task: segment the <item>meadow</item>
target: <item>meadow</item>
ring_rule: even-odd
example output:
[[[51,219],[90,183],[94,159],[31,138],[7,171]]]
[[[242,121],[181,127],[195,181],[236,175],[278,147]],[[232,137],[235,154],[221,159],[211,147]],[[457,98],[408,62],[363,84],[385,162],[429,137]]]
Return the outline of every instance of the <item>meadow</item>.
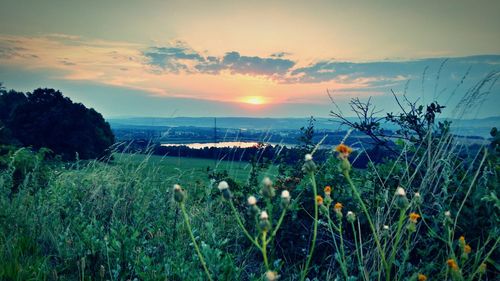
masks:
[[[331,147],[327,161],[315,163],[314,158],[315,148],[304,152],[304,159],[295,165],[275,164],[261,167],[244,162],[156,156],[145,154],[116,153],[103,160],[65,162],[44,160],[44,151],[34,152],[26,148],[12,149],[2,155],[0,211],[0,280],[279,280],[436,280],[495,280],[498,273],[499,214],[498,185],[498,136],[494,135],[491,145],[472,151],[449,134],[436,134],[428,144],[399,142],[396,147],[399,154],[381,163],[371,163],[366,170],[353,169],[350,164],[367,151],[355,151],[343,144]]]

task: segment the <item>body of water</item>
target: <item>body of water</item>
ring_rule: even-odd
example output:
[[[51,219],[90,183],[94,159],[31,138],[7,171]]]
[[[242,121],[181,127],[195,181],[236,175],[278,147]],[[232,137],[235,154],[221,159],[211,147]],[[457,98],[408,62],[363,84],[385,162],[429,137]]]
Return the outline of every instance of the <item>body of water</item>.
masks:
[[[215,142],[207,143],[164,143],[160,145],[163,146],[169,147],[182,146],[186,146],[193,149],[199,149],[215,147],[220,148],[228,147],[231,148],[235,147],[242,148],[247,148],[254,147],[258,146],[259,142],[253,142],[241,141],[243,142],[235,141],[230,141],[228,142],[221,142],[213,143]]]

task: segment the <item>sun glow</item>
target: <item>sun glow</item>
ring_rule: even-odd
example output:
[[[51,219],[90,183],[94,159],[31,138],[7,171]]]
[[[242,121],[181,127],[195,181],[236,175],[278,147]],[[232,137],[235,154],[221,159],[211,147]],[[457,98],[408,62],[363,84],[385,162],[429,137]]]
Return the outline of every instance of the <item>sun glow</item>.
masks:
[[[259,96],[248,96],[243,99],[243,102],[248,104],[255,105],[260,105],[265,104],[265,101],[263,97]]]

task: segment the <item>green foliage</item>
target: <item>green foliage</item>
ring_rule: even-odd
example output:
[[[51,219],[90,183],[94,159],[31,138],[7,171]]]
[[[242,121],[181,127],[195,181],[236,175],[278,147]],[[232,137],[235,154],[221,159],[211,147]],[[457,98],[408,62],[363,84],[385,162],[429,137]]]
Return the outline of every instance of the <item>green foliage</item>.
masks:
[[[14,91],[0,90],[0,141],[15,145],[30,146],[36,149],[45,147],[60,155],[65,159],[75,159],[76,155],[81,159],[97,158],[106,155],[106,151],[114,142],[114,137],[109,125],[97,111],[90,109],[79,103],[73,103],[68,97],[63,97],[62,93],[53,89],[44,89],[40,88],[26,94]]]

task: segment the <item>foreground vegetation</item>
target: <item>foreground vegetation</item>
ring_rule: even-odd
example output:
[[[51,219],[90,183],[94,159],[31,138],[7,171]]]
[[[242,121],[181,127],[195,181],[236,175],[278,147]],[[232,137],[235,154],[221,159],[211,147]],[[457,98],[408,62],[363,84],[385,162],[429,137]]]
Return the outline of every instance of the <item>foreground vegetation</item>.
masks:
[[[278,274],[282,280],[296,280],[305,278],[355,280],[489,280],[498,273],[499,214],[498,185],[498,146],[484,147],[475,154],[462,156],[459,152],[465,149],[448,135],[443,135],[424,148],[408,143],[400,143],[400,156],[381,164],[373,164],[366,170],[352,170],[349,165],[362,151],[351,155],[349,148],[337,148],[324,163],[314,163],[314,154],[300,164],[304,170],[297,173],[296,167],[290,166],[252,171],[246,163],[220,162],[217,170],[206,170],[212,161],[189,159],[188,166],[183,166],[185,159],[118,154],[105,161],[76,162],[72,164],[44,161],[44,151],[34,153],[27,149],[5,150],[2,159],[0,210],[0,261],[0,276],[2,280],[199,280],[218,280],[273,280]],[[174,184],[180,184],[183,196],[180,204],[174,200]],[[218,188],[222,180],[227,186],[221,194]],[[259,183],[264,176],[271,177],[263,184]],[[282,196],[285,189],[288,194],[288,201]],[[202,268],[201,255],[207,270]],[[182,205],[187,213],[183,218]]]
[[[0,145],[0,280],[319,280],[496,280],[500,270],[499,260],[500,224],[499,176],[500,136],[494,127],[488,145],[465,145],[450,133],[450,122],[436,123],[436,117],[444,107],[434,102],[425,107],[409,102],[400,114],[389,113],[386,118],[374,117],[369,104],[354,98],[352,105],[360,119],[357,123],[333,112],[343,123],[369,137],[374,148],[368,151],[362,143],[356,143],[356,150],[346,144],[353,143],[349,130],[342,142],[326,150],[320,150],[322,142],[314,142],[314,118],[301,130],[300,145],[293,149],[294,162],[281,149],[269,156],[263,147],[256,149],[247,162],[152,156],[148,154],[128,154],[127,145],[116,144],[113,154],[107,148],[100,160],[82,160],[69,154],[60,159],[46,148]],[[381,119],[399,126],[396,135],[386,135],[380,124]],[[465,100],[475,101],[485,83],[467,92]],[[353,169],[359,161],[368,162],[363,169]],[[375,152],[378,160],[372,161]]]

